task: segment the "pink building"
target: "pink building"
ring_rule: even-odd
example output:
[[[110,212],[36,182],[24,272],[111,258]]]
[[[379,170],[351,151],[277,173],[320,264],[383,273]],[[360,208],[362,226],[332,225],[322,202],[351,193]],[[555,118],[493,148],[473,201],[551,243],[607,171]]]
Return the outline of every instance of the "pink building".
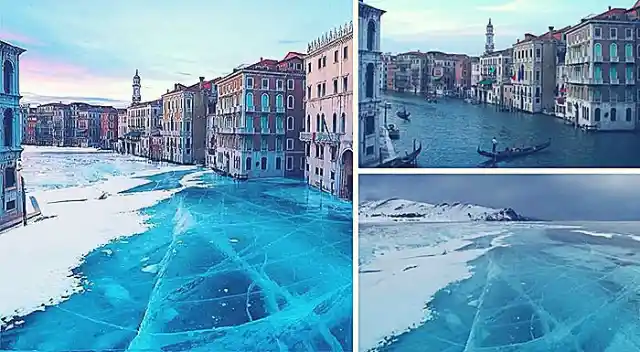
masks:
[[[217,81],[217,100],[213,134],[210,139],[208,148],[214,152],[212,167],[239,178],[280,177],[302,177],[304,168],[304,151],[302,143],[297,138],[304,125],[304,70],[303,66],[304,54],[290,52],[281,60],[262,59],[256,63],[237,70]]]
[[[353,167],[353,128],[353,25],[350,23],[322,36],[309,44],[305,64],[306,71],[305,130],[300,135],[300,140],[304,142],[306,156],[305,177],[310,185],[347,199],[352,199]]]
[[[471,88],[471,59],[466,55],[455,55],[455,66],[454,73],[455,71],[454,88],[456,93],[463,97],[465,96],[465,92]]]

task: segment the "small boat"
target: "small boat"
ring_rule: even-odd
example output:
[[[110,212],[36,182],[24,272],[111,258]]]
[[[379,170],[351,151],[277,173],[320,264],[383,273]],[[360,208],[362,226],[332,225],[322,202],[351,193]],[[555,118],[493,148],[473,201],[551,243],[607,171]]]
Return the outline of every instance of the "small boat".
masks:
[[[414,142],[414,152],[408,153],[404,156],[398,157],[387,161],[379,165],[378,168],[411,168],[416,167],[417,162],[417,158],[420,153],[422,149],[421,142],[418,147],[419,148],[415,148],[415,139]]]
[[[396,140],[400,138],[400,131],[395,124],[389,124],[387,127],[388,132],[390,140]]]
[[[483,156],[491,159],[495,162],[502,161],[525,156],[541,151],[549,147],[551,143],[550,140],[544,143],[529,147],[521,148],[510,148],[506,150],[494,153],[482,150],[478,146],[477,153]]]
[[[404,120],[408,121],[410,120],[409,117],[411,114],[411,113],[406,111],[406,106],[402,111],[398,111],[396,116]]]

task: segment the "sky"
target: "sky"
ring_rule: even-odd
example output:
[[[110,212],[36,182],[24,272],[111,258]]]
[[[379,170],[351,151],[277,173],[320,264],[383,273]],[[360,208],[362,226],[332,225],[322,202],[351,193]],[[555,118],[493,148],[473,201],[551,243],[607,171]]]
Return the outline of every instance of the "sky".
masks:
[[[640,175],[361,175],[359,179],[360,201],[399,198],[428,203],[459,202],[475,204],[495,208],[511,207],[522,215],[546,220],[623,221],[640,220]]]
[[[560,28],[578,23],[581,18],[606,11],[608,6],[626,8],[632,7],[636,0],[476,0],[448,0],[444,1],[424,0],[365,0],[366,3],[386,11],[382,18],[381,30],[383,51],[396,53],[417,50],[425,51],[436,50],[452,53],[463,53],[471,55],[480,55],[484,50],[486,26],[490,17],[494,28],[496,50],[509,48],[519,38],[524,38],[524,33],[541,34],[547,31],[549,26]]]
[[[261,57],[277,59],[283,58],[289,50],[306,53],[308,43],[329,30],[353,20],[353,0],[294,1],[290,0],[238,0],[232,1],[210,0],[155,1],[151,0],[67,0],[61,1],[39,0],[0,0],[0,39],[28,50],[20,58],[20,89],[23,96],[21,103],[41,103],[55,101],[78,101],[125,106],[131,101],[133,76],[139,68],[142,84],[141,93],[143,101],[156,99],[176,83],[195,84],[200,76],[210,79],[230,73],[234,67],[259,61]]]

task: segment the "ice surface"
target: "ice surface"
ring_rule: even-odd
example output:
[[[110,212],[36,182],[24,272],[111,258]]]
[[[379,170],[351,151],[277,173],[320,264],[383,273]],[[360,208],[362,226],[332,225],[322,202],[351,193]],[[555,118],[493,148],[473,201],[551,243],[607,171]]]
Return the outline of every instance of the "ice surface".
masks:
[[[366,225],[361,227],[360,251],[368,254],[360,264],[360,350],[399,351],[479,351],[496,352],[517,351],[620,352],[640,350],[640,326],[637,316],[640,305],[640,243],[632,237],[640,233],[640,222],[622,226],[618,223],[583,223],[579,228],[551,223],[489,223],[411,224],[402,223],[390,225]]]
[[[32,226],[0,236],[0,248],[13,247],[2,254],[14,256],[10,267],[0,255],[0,282],[17,282],[5,299],[0,299],[3,314],[10,315],[18,308],[21,316],[44,304],[47,308],[8,322],[0,332],[0,349],[56,351],[64,350],[197,351],[294,351],[349,350],[352,342],[351,204],[317,194],[298,181],[278,179],[237,183],[203,171],[178,170],[172,173],[153,173],[141,178],[119,171],[98,175],[85,180],[74,179],[72,183],[84,184],[67,195],[64,190],[37,191],[47,200],[42,212],[55,212],[59,217],[42,221],[40,229]],[[80,197],[86,201],[55,203],[48,202]],[[111,195],[103,200],[96,200],[106,190]],[[91,153],[83,153],[88,158],[102,158]],[[38,256],[43,260],[31,261],[25,259]]]

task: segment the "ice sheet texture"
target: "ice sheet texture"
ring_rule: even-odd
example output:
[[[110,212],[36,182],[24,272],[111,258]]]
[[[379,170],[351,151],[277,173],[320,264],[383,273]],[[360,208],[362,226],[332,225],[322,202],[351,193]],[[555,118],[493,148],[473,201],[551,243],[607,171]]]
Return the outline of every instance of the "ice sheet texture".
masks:
[[[640,223],[590,223],[570,224],[576,228],[552,224],[513,224],[461,223],[455,224],[400,224],[389,226],[365,226],[361,233],[360,250],[366,253],[360,267],[360,346],[362,350],[393,351],[465,351],[500,352],[515,351],[620,352],[640,350],[640,322],[637,317],[640,306],[640,243],[637,239]],[[371,321],[377,315],[385,318]]]
[[[113,199],[141,196],[155,197],[158,203],[123,211],[137,216],[143,226],[140,231],[125,231],[126,236],[113,235],[115,239],[89,251],[70,270],[69,288],[75,293],[53,305],[42,302],[46,309],[12,320],[5,325],[0,336],[0,349],[51,351],[68,350],[263,351],[291,351],[350,350],[352,343],[352,235],[351,204],[316,193],[297,181],[277,179],[236,183],[207,172],[183,170],[165,173],[146,166],[139,169],[149,175],[142,178],[119,177],[130,180],[129,189],[112,195]],[[64,242],[48,244],[61,255],[75,240],[97,236],[89,230],[70,225],[73,233],[48,232],[38,235],[52,237],[63,236]],[[99,194],[109,181],[97,181],[110,173],[98,170],[91,180],[73,180],[75,184],[91,184],[82,188],[85,193]],[[96,169],[106,169],[101,155],[93,153],[75,154],[75,159],[92,158]],[[13,264],[12,273],[19,277],[21,268]],[[110,213],[113,228],[120,220]],[[78,213],[77,220],[89,215]],[[10,269],[3,265],[1,271]]]

